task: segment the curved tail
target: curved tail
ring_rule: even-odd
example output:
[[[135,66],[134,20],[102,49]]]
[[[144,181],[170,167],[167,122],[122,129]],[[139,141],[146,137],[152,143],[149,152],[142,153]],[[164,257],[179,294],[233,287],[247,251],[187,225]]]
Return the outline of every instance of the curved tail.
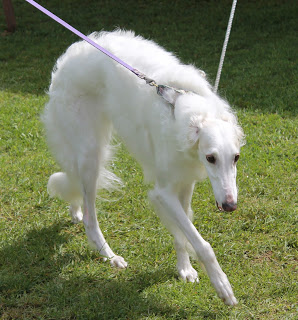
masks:
[[[48,192],[51,197],[55,197],[55,196],[70,203],[80,205],[82,204],[82,195],[78,182],[73,179],[70,178],[66,173],[62,172],[58,172],[53,174],[52,174],[49,179],[47,187]]]

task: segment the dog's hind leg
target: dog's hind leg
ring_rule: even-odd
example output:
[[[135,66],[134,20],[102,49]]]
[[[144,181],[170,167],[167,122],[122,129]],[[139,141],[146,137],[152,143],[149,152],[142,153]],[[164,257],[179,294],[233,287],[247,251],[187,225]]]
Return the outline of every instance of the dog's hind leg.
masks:
[[[73,223],[78,223],[82,221],[83,219],[83,214],[81,208],[81,206],[76,204],[77,203],[74,203],[70,205],[69,212]]]
[[[79,173],[82,186],[83,200],[83,220],[87,236],[89,241],[92,246],[96,248],[103,257],[110,260],[111,265],[120,268],[126,268],[127,264],[124,259],[120,256],[115,255],[111,248],[109,246],[104,237],[102,232],[99,227],[97,217],[96,215],[95,202],[97,190],[97,179],[99,175],[100,166],[99,165],[99,160],[100,156],[98,150],[99,149],[95,147],[89,149],[89,151],[82,155],[80,162],[79,169]]]
[[[50,196],[56,196],[65,201],[70,202],[70,209],[69,209],[72,220],[73,223],[77,223],[83,220],[83,215],[81,210],[82,198],[80,189],[78,184],[76,180],[71,178],[69,174],[62,172],[58,172],[51,175],[49,179],[47,189]]]

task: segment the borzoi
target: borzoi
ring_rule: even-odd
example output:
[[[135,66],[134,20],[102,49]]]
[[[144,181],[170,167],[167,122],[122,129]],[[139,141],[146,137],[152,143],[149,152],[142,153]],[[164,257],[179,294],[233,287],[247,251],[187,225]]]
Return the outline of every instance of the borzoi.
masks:
[[[228,279],[222,270],[209,243],[204,240],[192,223],[191,200],[195,182],[210,177],[218,209],[228,211],[235,211],[237,204],[236,165],[243,139],[243,132],[228,104],[213,93],[202,72],[191,65],[184,65],[172,54],[166,51],[155,43],[136,36],[131,32],[118,31],[111,32],[91,33],[90,38],[122,60],[138,69],[158,83],[172,87],[164,91],[164,98],[156,94],[155,89],[124,68],[83,41],[75,43],[59,58],[52,74],[52,80],[49,90],[49,101],[42,116],[50,149],[65,172],[56,173],[51,176],[48,183],[49,194],[70,202],[70,212],[73,222],[83,221],[89,241],[114,267],[127,268],[127,263],[121,256],[115,255],[107,243],[99,227],[95,209],[95,201],[98,188],[109,188],[120,180],[105,168],[111,155],[110,141],[113,127],[143,168],[146,181],[155,182],[155,189],[149,193],[149,197],[161,219],[173,236],[177,255],[177,267],[180,277],[186,281],[194,282],[198,281],[198,276],[189,259],[189,249],[194,251],[196,257],[203,264],[218,295],[226,304],[233,305],[237,303]],[[180,93],[171,88],[184,89],[185,93]]]

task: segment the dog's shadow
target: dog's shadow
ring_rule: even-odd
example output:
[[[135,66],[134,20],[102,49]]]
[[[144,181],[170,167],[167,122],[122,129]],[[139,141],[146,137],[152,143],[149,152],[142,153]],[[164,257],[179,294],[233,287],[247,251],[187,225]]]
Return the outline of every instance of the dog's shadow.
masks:
[[[170,276],[174,276],[174,271],[163,267],[153,272],[143,271],[131,273],[129,277],[113,272],[101,274],[101,270],[93,270],[83,273],[79,270],[80,266],[80,260],[90,260],[90,252],[88,258],[83,254],[78,257],[78,253],[69,253],[69,250],[63,251],[64,245],[71,240],[72,234],[60,231],[69,227],[67,223],[60,222],[47,227],[29,231],[26,236],[4,247],[0,252],[0,293],[4,315],[9,317],[12,309],[17,316],[19,307],[20,315],[27,308],[35,308],[37,313],[44,312],[45,303],[48,310],[64,310],[57,313],[66,319],[137,319],[152,315],[170,318],[177,314],[177,309],[162,301],[154,294],[145,292],[147,288],[166,281]],[[187,312],[180,307],[178,311],[181,320],[189,318]],[[204,311],[204,317],[213,318],[214,314],[208,312],[207,316]],[[81,261],[86,266],[86,261]]]

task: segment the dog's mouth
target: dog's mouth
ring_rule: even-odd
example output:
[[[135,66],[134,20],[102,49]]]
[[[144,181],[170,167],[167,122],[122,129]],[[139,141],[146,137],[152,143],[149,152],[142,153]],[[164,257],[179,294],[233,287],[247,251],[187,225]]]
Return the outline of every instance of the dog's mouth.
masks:
[[[237,203],[224,203],[220,206],[216,200],[216,203],[217,207],[220,211],[231,212],[235,211],[237,208]]]
[[[217,209],[218,207],[219,211],[223,211],[223,208],[220,206],[219,205],[217,201],[216,200]]]

